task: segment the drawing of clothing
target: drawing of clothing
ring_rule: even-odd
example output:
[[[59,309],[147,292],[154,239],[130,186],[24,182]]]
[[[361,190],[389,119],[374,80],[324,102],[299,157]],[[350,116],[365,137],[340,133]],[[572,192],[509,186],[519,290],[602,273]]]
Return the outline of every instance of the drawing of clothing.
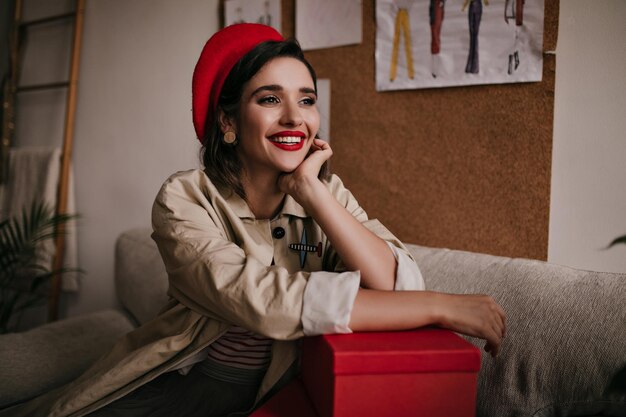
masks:
[[[262,24],[269,26],[271,26],[272,21],[271,16],[269,12],[269,1],[265,1],[264,4],[264,14],[260,16],[257,22],[257,23]]]
[[[526,0],[516,0],[516,25],[518,26],[522,26],[523,24],[523,8],[525,1]]]
[[[257,23],[269,26],[271,26],[271,15],[267,14],[266,15],[260,16],[257,22]]]
[[[431,54],[439,54],[440,48],[441,43],[440,38],[442,23],[444,18],[444,12],[445,0],[430,0],[429,12],[431,31]]]
[[[478,41],[479,30],[482,14],[482,0],[471,0],[469,7],[468,14],[470,41],[470,47],[465,72],[475,74],[479,73],[479,64]]]
[[[518,48],[519,36],[520,28],[523,24],[523,9],[525,0],[506,0],[505,5],[505,12],[504,17],[507,24],[509,23],[509,19],[515,19],[515,39],[512,53],[508,57],[508,69],[507,73],[510,75],[517,70],[520,64],[520,54]]]
[[[413,80],[414,76],[414,73],[412,56],[409,19],[408,9],[400,8],[397,13],[395,23],[395,28],[392,53],[390,75],[390,81],[394,81],[396,77],[397,71],[398,51],[400,42],[401,30],[404,37],[405,50],[408,73],[408,77]]]
[[[508,25],[508,19],[515,19],[516,26],[523,26],[523,8],[526,0],[506,0],[505,5],[505,20]]]

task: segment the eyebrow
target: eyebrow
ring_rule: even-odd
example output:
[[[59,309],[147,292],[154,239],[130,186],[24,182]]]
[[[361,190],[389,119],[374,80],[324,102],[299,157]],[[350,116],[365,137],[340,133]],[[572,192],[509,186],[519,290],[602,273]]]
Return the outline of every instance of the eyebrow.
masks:
[[[259,87],[252,92],[251,96],[255,96],[257,94],[262,91],[268,91],[275,92],[282,91],[284,90],[282,86],[275,84],[271,84],[273,85],[266,85]],[[302,93],[307,94],[312,94],[316,95],[316,91],[314,89],[307,87],[302,87],[298,90]]]

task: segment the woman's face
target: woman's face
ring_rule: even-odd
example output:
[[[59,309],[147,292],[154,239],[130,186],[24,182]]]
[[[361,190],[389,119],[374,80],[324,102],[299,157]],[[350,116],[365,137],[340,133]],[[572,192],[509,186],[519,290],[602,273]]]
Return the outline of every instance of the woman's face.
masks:
[[[312,78],[306,66],[298,60],[290,57],[278,57],[266,63],[244,87],[242,95],[236,129],[240,141],[237,149],[246,173],[253,179],[256,175],[271,174],[275,175],[283,172],[292,172],[302,163],[319,128],[320,119],[316,103],[317,99]]]

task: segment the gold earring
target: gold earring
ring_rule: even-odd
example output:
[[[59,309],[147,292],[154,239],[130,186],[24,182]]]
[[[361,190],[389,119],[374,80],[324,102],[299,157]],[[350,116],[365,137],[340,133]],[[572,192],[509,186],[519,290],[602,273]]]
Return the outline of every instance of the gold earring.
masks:
[[[224,133],[224,142],[227,144],[231,145],[235,144],[235,143],[237,139],[236,134],[232,131],[228,131]]]

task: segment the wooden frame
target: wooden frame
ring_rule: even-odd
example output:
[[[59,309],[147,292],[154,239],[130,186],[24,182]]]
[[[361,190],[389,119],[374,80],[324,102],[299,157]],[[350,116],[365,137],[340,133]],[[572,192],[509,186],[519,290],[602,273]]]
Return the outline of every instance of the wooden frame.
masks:
[[[57,214],[66,214],[69,187],[70,165],[72,156],[76,102],[76,98],[79,69],[85,3],[84,0],[76,0],[75,21],[71,59],[71,64],[67,95],[62,156],[57,198]],[[48,321],[54,321],[58,319],[60,295],[61,291],[61,275],[56,275],[52,278],[49,296],[48,309]],[[65,250],[65,242],[64,225],[60,224],[55,244],[56,249],[53,264],[53,270],[59,270],[63,267]]]

